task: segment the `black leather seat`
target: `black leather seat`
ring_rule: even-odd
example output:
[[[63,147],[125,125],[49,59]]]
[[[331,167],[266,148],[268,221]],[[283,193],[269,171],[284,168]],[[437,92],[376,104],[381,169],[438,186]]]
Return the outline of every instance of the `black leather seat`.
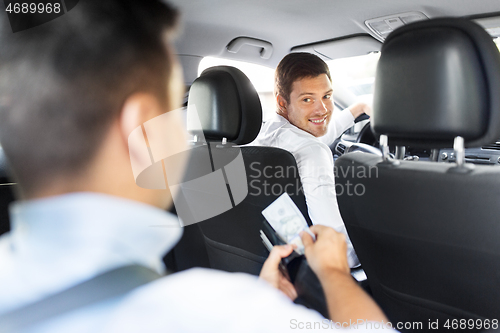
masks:
[[[261,241],[259,231],[262,227],[263,216],[260,212],[286,191],[302,212],[311,225],[295,159],[289,152],[277,148],[253,146],[243,146],[253,141],[259,133],[262,122],[262,111],[259,98],[252,84],[241,71],[233,67],[221,66],[206,69],[190,88],[188,107],[195,105],[199,115],[204,137],[210,146],[210,154],[212,161],[212,171],[217,171],[241,152],[246,172],[246,183],[249,192],[243,200],[238,200],[235,195],[235,189],[226,178],[226,182],[232,201],[233,208],[219,215],[185,227],[183,238],[173,252],[174,262],[177,269],[181,270],[196,266],[207,267],[234,272],[246,272],[252,274],[258,274],[268,254]],[[202,157],[203,153],[201,149],[199,152],[193,151],[193,161]],[[207,143],[202,141],[201,145],[206,147]],[[221,143],[225,139],[227,144]]]
[[[10,231],[9,212],[8,210],[10,203],[14,201],[14,189],[15,185],[12,180],[9,174],[9,169],[7,161],[3,151],[0,147],[0,235]]]
[[[357,172],[337,172],[336,181],[344,186],[358,186],[358,195],[338,197],[340,210],[352,241],[366,274],[375,298],[393,322],[422,322],[425,331],[429,320],[440,320],[441,329],[447,319],[499,318],[500,310],[500,204],[500,167],[461,165],[419,161],[386,161],[378,156],[362,153],[349,153],[336,160],[336,168],[353,169]],[[387,135],[390,144],[429,148],[451,147],[455,141],[460,152],[460,136],[464,138],[466,147],[476,147],[493,142],[500,137],[500,55],[490,36],[478,25],[462,19],[437,19],[408,25],[393,32],[384,43],[376,77],[372,128],[377,135]]]

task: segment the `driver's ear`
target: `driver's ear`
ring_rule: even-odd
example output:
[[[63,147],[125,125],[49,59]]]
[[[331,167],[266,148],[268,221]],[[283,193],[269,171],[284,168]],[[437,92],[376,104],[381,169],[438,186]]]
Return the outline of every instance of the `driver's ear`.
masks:
[[[278,109],[277,111],[279,115],[283,116],[284,118],[288,120],[288,110],[287,108],[288,104],[284,97],[282,95],[278,94],[276,96],[277,101],[277,105]]]

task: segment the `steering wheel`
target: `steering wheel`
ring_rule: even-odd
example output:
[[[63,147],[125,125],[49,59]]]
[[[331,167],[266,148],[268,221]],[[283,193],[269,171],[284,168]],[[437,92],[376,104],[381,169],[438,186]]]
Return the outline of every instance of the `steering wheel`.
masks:
[[[357,139],[356,138],[356,143],[360,143],[369,145],[378,148],[379,144],[378,140],[372,131],[370,125],[370,121],[363,126],[363,127],[359,133]]]
[[[370,122],[368,122],[360,131],[355,143],[368,145],[374,147],[378,149],[379,147],[379,141],[371,129]],[[406,147],[392,147],[390,155],[394,158],[401,159],[405,158]]]

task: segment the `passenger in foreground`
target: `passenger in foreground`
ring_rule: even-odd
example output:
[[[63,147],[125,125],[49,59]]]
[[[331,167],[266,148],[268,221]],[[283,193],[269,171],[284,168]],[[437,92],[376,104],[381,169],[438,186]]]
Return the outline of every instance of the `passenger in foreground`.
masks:
[[[17,185],[19,199],[11,208],[12,231],[0,238],[0,323],[8,317],[7,313],[37,302],[118,267],[136,264],[164,273],[161,257],[176,244],[182,232],[176,218],[164,210],[172,204],[172,193],[168,190],[148,190],[136,186],[129,156],[141,153],[128,145],[129,134],[147,121],[179,107],[181,103],[183,84],[179,67],[171,45],[171,37],[177,21],[176,11],[164,3],[154,0],[88,0],[81,2],[67,14],[40,26],[14,34],[2,21],[0,60],[0,141],[9,160]],[[279,260],[292,252],[291,246],[275,247],[264,265],[259,279],[243,274],[232,274],[204,269],[195,269],[161,278],[123,294],[45,318],[26,330],[39,332],[279,332],[317,323],[329,323],[316,312],[294,304],[295,289],[278,271]],[[344,236],[327,227],[315,226],[311,229],[318,239],[314,243],[308,234],[303,236],[308,262],[320,279],[326,293],[331,318],[345,328],[358,320],[388,322],[382,311],[350,276]],[[173,117],[163,130],[173,135],[169,146],[172,152],[182,150],[186,144],[181,119]],[[176,183],[181,177],[183,169],[180,165],[171,181]]]

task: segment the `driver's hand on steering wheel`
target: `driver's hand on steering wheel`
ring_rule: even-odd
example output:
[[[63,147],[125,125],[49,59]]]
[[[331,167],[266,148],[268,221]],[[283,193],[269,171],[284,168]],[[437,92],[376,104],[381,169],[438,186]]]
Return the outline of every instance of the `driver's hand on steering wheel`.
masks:
[[[358,103],[353,104],[350,106],[348,108],[352,114],[354,118],[355,119],[361,115],[364,114],[368,114],[366,115],[371,116],[372,109],[371,108],[368,104],[362,102],[358,102]]]

